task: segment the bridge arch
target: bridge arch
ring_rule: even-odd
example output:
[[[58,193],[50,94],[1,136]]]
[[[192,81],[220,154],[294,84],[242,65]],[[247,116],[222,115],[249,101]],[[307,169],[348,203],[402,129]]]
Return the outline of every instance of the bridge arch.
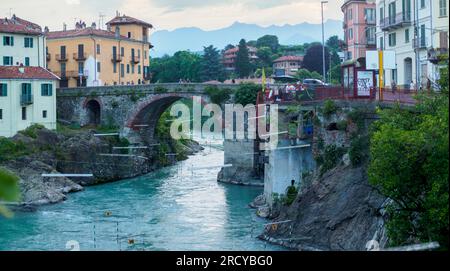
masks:
[[[101,124],[101,103],[99,100],[95,99],[86,99],[84,106],[84,107],[86,111],[86,125],[91,125],[96,126]]]

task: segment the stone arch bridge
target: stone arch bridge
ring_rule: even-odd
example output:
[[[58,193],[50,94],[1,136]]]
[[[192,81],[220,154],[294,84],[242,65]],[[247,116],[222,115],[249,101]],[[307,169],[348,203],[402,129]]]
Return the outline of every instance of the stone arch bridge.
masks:
[[[195,96],[200,96],[203,102],[209,102],[210,98],[205,92],[205,88],[212,85],[202,84],[154,84],[150,85],[137,85],[73,88],[57,89],[57,114],[60,121],[78,124],[81,126],[94,125],[102,125],[118,127],[122,136],[128,137],[132,143],[134,138],[136,143],[143,139],[150,141],[154,138],[154,133],[156,125],[162,113],[175,102],[183,98],[191,99]],[[237,89],[240,85],[232,84],[214,85],[221,89],[229,89],[233,90]]]

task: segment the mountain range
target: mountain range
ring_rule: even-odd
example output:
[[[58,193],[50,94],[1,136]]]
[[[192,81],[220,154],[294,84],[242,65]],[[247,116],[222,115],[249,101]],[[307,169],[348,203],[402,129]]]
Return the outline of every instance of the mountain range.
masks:
[[[204,46],[212,45],[219,49],[223,49],[226,45],[231,44],[235,45],[239,43],[240,39],[253,40],[268,34],[278,36],[280,44],[287,45],[296,45],[308,42],[314,42],[322,40],[321,24],[302,23],[293,25],[287,24],[281,26],[273,25],[265,27],[254,24],[250,24],[235,22],[231,26],[215,30],[206,31],[196,27],[179,28],[171,31],[166,30],[162,30],[154,32],[151,37],[151,41],[154,47],[151,53],[152,57],[160,57],[166,54],[171,55],[176,52],[182,50],[189,50],[193,52],[198,52],[202,51]],[[327,20],[324,24],[326,39],[333,35],[338,35],[341,39],[343,35],[342,26],[342,21],[334,20]]]

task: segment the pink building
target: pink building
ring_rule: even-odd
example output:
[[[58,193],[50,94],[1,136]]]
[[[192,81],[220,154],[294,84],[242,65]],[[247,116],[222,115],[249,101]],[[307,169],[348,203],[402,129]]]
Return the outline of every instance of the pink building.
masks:
[[[344,21],[343,25],[344,33],[344,40],[345,44],[344,48],[345,54],[345,61],[352,61],[361,60],[361,58],[365,58],[365,52],[368,50],[376,50],[376,5],[375,0],[346,0],[341,9],[344,14]]]

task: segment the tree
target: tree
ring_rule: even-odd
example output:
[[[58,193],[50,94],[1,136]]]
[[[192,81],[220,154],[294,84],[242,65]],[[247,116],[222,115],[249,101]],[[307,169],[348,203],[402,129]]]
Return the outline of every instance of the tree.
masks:
[[[272,67],[273,55],[271,49],[268,47],[259,47],[257,51],[257,55],[259,59],[259,61],[258,66],[261,68],[266,67],[264,68],[271,67]]]
[[[20,192],[18,184],[18,177],[5,170],[0,169],[0,202],[17,202],[20,198]],[[12,214],[6,206],[0,204],[0,216],[10,217]]]
[[[370,183],[378,188],[381,193],[393,201],[387,209],[388,219],[387,226],[388,234],[391,244],[395,246],[417,242],[437,241],[443,249],[448,249],[449,235],[449,184],[448,180],[449,174],[449,132],[449,112],[448,81],[441,88],[441,94],[419,96],[418,103],[414,112],[402,109],[398,106],[393,109],[386,109],[379,112],[381,120],[375,123],[370,145],[370,151],[371,159],[368,171]]]
[[[309,70],[305,69],[301,69],[296,73],[295,77],[300,81],[302,81],[305,79],[322,79],[322,75],[316,72],[310,72]]]
[[[200,77],[201,81],[208,81],[213,80],[224,81],[225,77],[222,63],[221,62],[221,57],[219,51],[211,45],[207,47],[204,47],[204,51],[200,67]]]
[[[256,45],[258,48],[263,47],[269,47],[272,51],[273,53],[277,52],[278,49],[280,45],[279,46],[279,41],[277,36],[273,35],[266,35],[262,37],[261,37],[256,41]]]
[[[251,72],[251,65],[249,56],[249,52],[245,39],[241,39],[241,40],[238,47],[239,51],[237,52],[236,63],[236,72],[240,78],[244,78],[249,76]]]
[[[332,36],[327,40],[325,44],[329,49],[330,51],[334,52],[338,52],[340,49],[341,41],[337,35],[333,35],[335,36]]]
[[[314,45],[310,47],[309,47],[304,58],[303,64],[304,68],[305,68],[310,71],[315,71],[321,74],[323,73],[323,58],[322,60],[323,52],[323,46],[321,45]],[[325,71],[327,72],[329,69],[330,58],[330,54],[328,48],[325,47]]]
[[[177,82],[181,79],[188,80],[195,82],[200,81],[200,66],[202,58],[198,54],[192,53],[188,51],[180,51],[175,53],[172,57],[166,55],[161,58],[156,58],[152,60],[152,64],[150,67],[150,71],[153,73],[152,82],[158,82],[162,83]]]
[[[245,106],[249,104],[256,104],[257,94],[260,90],[261,92],[261,86],[258,85],[253,83],[241,83],[238,89],[235,93],[235,103],[238,104]]]

